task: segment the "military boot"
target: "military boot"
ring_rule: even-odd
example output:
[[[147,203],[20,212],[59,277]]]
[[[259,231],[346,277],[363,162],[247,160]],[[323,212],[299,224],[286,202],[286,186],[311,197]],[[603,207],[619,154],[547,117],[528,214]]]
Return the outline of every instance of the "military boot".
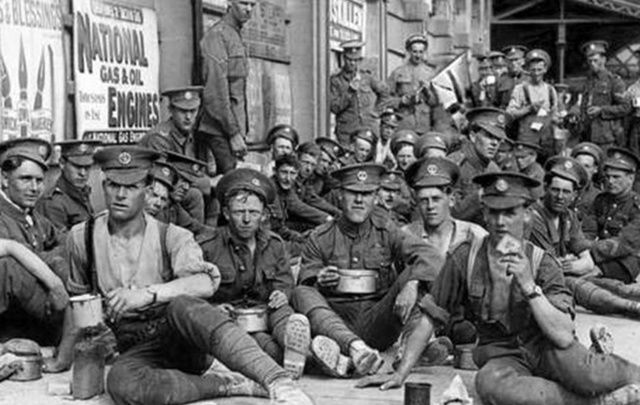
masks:
[[[382,367],[384,360],[378,351],[370,347],[362,340],[359,340],[352,343],[350,349],[350,355],[358,375],[370,375],[374,374]]]
[[[619,280],[601,277],[594,277],[589,279],[589,281],[621,297],[632,300],[640,301],[640,284],[636,283],[626,284]]]
[[[218,371],[210,374],[215,375],[221,381],[220,392],[220,396],[226,397],[237,396],[266,397],[264,398],[269,398],[269,392],[261,385],[255,381],[248,378],[241,373],[226,371]]]
[[[270,396],[270,405],[314,405],[314,401],[290,379],[280,379],[272,383],[269,388]]]
[[[311,349],[314,358],[323,371],[329,375],[334,377],[345,378],[349,376],[349,372],[352,367],[352,363],[350,358],[341,354],[340,347],[334,340],[322,335],[318,335],[312,340]]]
[[[309,355],[311,340],[310,323],[306,316],[299,314],[292,314],[287,321],[285,332],[284,345],[285,346],[283,367],[292,374],[292,378],[297,379],[301,377],[303,373],[308,353]]]

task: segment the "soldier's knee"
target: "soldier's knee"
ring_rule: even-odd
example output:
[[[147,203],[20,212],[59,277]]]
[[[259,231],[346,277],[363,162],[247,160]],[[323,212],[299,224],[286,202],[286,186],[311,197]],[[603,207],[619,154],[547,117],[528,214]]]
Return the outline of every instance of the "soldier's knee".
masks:
[[[509,370],[489,364],[480,369],[476,374],[475,381],[476,390],[484,403],[495,404],[504,403],[501,399],[503,398],[506,387],[505,383],[508,381],[510,374]]]
[[[318,291],[318,290],[312,287],[304,286],[297,286],[292,292],[290,301],[291,305],[296,311],[306,315],[315,308],[322,307],[328,307],[326,301]]]
[[[107,376],[106,383],[106,389],[109,394],[116,405],[125,405],[146,403],[142,397],[141,383],[143,379],[140,370],[132,368],[127,364],[116,361]]]

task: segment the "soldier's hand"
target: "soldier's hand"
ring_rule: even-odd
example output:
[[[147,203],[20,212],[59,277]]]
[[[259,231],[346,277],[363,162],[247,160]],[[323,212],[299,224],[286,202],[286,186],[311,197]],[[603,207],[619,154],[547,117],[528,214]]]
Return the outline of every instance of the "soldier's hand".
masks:
[[[411,314],[414,305],[416,304],[418,296],[418,280],[412,280],[407,282],[398,295],[397,295],[394,307],[394,312],[404,325],[407,322]]]
[[[503,256],[499,260],[499,262],[505,265],[507,274],[513,276],[518,284],[522,291],[531,291],[535,283],[529,264],[529,260],[521,253],[512,253]]]
[[[360,77],[361,76],[357,75],[350,81],[349,86],[353,91],[358,91],[360,88]]]
[[[247,152],[247,147],[243,135],[239,133],[230,138],[229,143],[230,141],[230,146],[231,150],[235,157],[241,158],[245,156]]]
[[[405,379],[397,373],[393,373],[383,374],[377,374],[365,377],[361,379],[356,383],[355,388],[363,388],[371,386],[379,386],[380,390],[386,390],[401,387]]]
[[[327,266],[319,271],[317,275],[317,282],[320,287],[327,288],[334,288],[338,286],[340,276],[339,275],[338,270],[336,266]]]
[[[229,316],[232,316],[234,310],[234,306],[232,304],[226,303],[222,303],[224,304],[221,304],[217,307],[219,308]]]
[[[401,97],[401,101],[400,101],[402,105],[406,105],[408,106],[413,104],[413,97],[410,95],[404,95]]]
[[[111,291],[106,294],[107,308],[107,314],[112,320],[117,321],[121,316],[127,312],[141,308],[151,304],[154,298],[152,294],[147,289],[138,289],[118,288]]]
[[[592,106],[587,109],[587,114],[591,117],[597,116],[601,113],[602,109],[601,107],[597,106]]]
[[[277,290],[275,290],[270,294],[269,298],[268,307],[272,309],[277,309],[283,306],[288,304],[288,299],[285,293],[281,291]]]

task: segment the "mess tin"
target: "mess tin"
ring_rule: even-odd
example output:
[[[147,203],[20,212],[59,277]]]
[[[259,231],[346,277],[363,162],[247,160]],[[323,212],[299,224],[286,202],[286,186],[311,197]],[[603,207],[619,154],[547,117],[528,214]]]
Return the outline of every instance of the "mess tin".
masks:
[[[375,293],[377,289],[377,284],[378,272],[374,270],[358,269],[339,269],[338,272],[340,277],[338,286],[336,290],[341,293],[360,294],[368,294]]]
[[[19,381],[28,381],[40,379],[42,376],[42,367],[43,361],[40,347],[36,342],[26,339],[15,338],[8,341],[4,344],[4,350],[17,356],[21,362],[20,366],[9,378],[10,380]]]
[[[71,297],[70,300],[74,325],[80,328],[94,327],[97,326],[103,322],[103,310],[101,297],[97,295],[87,294],[83,294],[75,297]]]
[[[233,316],[237,325],[244,329],[248,333],[268,331],[267,318],[267,310],[266,306],[255,306],[257,307],[245,308],[234,308],[233,312]]]

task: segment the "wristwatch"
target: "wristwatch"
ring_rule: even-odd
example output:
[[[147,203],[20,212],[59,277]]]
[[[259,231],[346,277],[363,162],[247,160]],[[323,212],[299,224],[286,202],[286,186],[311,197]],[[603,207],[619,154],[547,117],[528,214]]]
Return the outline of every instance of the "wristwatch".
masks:
[[[526,294],[526,298],[527,300],[531,300],[535,298],[539,297],[543,295],[543,292],[540,286],[536,285],[535,285],[533,289],[530,293]]]

